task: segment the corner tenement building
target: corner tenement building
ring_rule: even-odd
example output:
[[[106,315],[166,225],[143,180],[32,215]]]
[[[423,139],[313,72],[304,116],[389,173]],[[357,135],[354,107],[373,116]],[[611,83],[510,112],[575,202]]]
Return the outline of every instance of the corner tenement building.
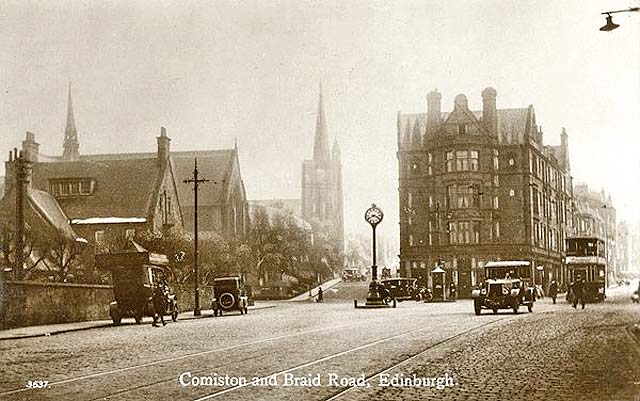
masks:
[[[397,123],[400,213],[400,276],[419,278],[426,285],[431,286],[431,270],[440,263],[446,269],[447,281],[456,283],[460,297],[470,297],[470,291],[483,277],[483,264],[491,260],[529,260],[535,268],[535,283],[546,285],[552,278],[564,283],[565,277],[562,267],[565,238],[570,231],[572,211],[572,193],[567,134],[563,128],[560,146],[546,146],[543,142],[543,132],[536,122],[534,107],[498,109],[496,105],[497,91],[491,87],[482,91],[483,111],[469,111],[466,95],[456,95],[452,112],[441,112],[441,95],[437,91],[427,94],[427,113],[411,114],[399,113]]]

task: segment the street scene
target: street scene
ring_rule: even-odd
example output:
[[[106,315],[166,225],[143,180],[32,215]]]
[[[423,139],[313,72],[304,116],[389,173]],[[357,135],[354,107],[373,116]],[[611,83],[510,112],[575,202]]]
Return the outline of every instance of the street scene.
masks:
[[[0,400],[559,400],[640,401],[640,190],[634,180],[640,173],[637,150],[640,145],[640,5],[614,0],[520,1],[314,1],[220,2],[9,2],[0,8],[0,36],[6,39],[0,61],[0,148],[4,153],[0,177]]]

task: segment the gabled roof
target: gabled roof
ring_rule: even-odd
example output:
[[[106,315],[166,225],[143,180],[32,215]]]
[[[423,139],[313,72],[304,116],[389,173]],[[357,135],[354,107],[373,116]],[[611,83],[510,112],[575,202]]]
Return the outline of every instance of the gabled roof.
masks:
[[[181,207],[194,207],[194,202],[193,185],[183,183],[183,180],[193,178],[194,160],[197,157],[198,165],[199,177],[210,181],[199,185],[198,202],[200,206],[215,206],[224,204],[230,178],[234,165],[237,161],[234,155],[235,149],[224,149],[226,150],[192,151],[172,152],[170,156],[178,189],[178,196]]]
[[[193,151],[170,151],[170,157],[177,188],[180,207],[194,207],[193,185],[184,184],[183,179],[193,178],[194,160],[197,156],[199,176],[210,181],[199,186],[199,206],[216,206],[224,203],[228,184],[227,180],[233,168],[235,149],[223,149],[221,150]],[[80,156],[81,160],[101,161],[116,160],[129,160],[149,158],[155,160],[157,153],[148,152],[143,153],[100,154]]]
[[[49,190],[49,180],[69,178],[91,178],[95,182],[93,193],[88,196],[77,196],[61,197],[56,200],[65,211],[69,219],[84,219],[96,217],[138,217],[145,218],[149,216],[151,203],[154,199],[154,192],[160,172],[158,163],[156,158],[147,158],[116,160],[87,160],[90,156],[77,161],[35,163],[33,167],[34,187],[43,190]]]
[[[533,107],[526,108],[502,109],[497,109],[498,142],[502,144],[523,144],[525,135],[535,122]],[[428,131],[427,122],[427,113],[416,113],[404,114],[400,113],[398,117],[398,128],[403,139],[403,143],[408,143],[408,140],[416,135],[416,130],[428,138],[434,136],[437,132]],[[479,122],[482,116],[482,111],[470,111],[469,118],[473,117]],[[440,119],[444,122],[450,119],[452,112],[443,112]]]

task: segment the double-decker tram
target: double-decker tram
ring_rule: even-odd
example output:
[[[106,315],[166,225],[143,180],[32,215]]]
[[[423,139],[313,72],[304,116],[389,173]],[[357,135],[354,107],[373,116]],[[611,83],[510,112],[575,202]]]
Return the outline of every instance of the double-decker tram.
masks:
[[[572,238],[567,238],[567,255],[565,260],[572,289],[575,282],[578,280],[584,281],[583,290],[584,302],[603,302],[606,297],[605,292],[606,285],[607,269],[605,249],[605,241],[596,237],[574,237]],[[569,302],[573,302],[575,295],[571,289],[566,297]]]

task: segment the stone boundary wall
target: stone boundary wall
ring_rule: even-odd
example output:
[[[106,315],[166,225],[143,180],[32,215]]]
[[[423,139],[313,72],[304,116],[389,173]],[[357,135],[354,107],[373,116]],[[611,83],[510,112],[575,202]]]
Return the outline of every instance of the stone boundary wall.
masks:
[[[109,312],[109,303],[114,300],[112,287],[108,285],[57,283],[48,283],[25,281],[0,281],[0,330],[28,326],[96,320],[110,319]],[[179,311],[186,311],[193,310],[193,287],[171,286],[178,297]],[[200,287],[200,305],[202,310],[209,309],[213,290],[209,287]]]

